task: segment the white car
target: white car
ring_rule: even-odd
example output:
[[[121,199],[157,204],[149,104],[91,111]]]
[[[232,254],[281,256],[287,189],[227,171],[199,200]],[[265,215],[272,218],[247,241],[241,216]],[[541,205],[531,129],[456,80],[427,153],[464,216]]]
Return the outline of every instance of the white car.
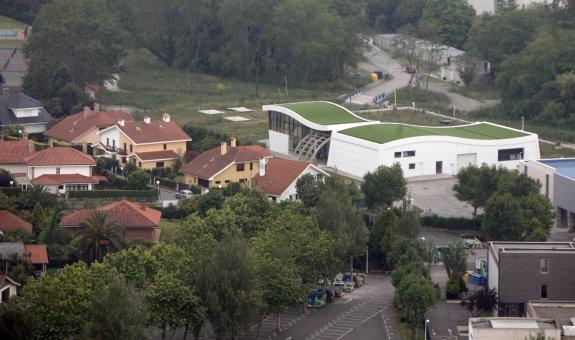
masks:
[[[179,199],[192,198],[194,195],[192,191],[188,190],[181,190],[175,194],[175,197]]]

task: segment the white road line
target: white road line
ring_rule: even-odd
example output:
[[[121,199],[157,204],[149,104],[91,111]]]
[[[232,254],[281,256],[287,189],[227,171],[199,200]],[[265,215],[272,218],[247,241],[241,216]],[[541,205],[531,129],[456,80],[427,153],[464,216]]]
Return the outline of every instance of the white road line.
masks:
[[[336,339],[337,340],[341,339],[355,329],[356,329],[366,322],[386,309],[391,305],[389,304],[388,304],[375,313],[368,318],[363,321],[359,324],[351,329],[341,336]]]

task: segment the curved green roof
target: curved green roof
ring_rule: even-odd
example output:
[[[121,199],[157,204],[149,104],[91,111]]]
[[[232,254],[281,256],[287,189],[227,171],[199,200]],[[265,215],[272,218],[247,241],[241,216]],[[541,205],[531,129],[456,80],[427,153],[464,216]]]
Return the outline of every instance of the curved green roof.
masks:
[[[354,115],[349,111],[335,104],[327,102],[321,102],[307,102],[295,103],[279,104],[277,105],[288,109],[296,113],[311,122],[323,125],[342,124],[364,122],[366,121]]]
[[[449,127],[430,127],[401,124],[390,124],[382,123],[351,128],[340,131],[340,133],[381,144],[405,138],[424,136],[446,136],[463,138],[467,139],[488,140],[507,139],[527,136],[529,134],[515,130],[487,123]]]

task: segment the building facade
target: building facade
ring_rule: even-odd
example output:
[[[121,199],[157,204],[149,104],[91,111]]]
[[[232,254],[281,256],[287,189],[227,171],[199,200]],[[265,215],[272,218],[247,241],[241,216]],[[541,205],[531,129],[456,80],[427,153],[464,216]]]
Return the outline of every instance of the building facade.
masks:
[[[47,124],[53,120],[52,116],[44,108],[42,103],[22,93],[15,94],[10,94],[0,95],[0,127],[13,126],[15,125],[23,128],[25,133],[41,133],[45,131]]]

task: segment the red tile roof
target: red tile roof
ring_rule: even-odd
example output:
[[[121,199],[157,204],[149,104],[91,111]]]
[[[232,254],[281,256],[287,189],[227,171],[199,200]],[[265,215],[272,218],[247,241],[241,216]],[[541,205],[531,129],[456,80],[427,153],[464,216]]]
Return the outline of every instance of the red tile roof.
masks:
[[[64,141],[71,143],[73,143],[75,139],[81,136],[93,128],[96,127],[100,128],[115,125],[120,120],[133,121],[132,115],[123,111],[116,110],[118,111],[90,111],[89,117],[85,117],[83,111],[69,116],[64,119],[44,133],[46,135]]]
[[[279,196],[312,164],[299,161],[283,159],[274,157],[275,158],[268,159],[265,168],[265,175],[263,176],[256,175],[254,178],[254,183],[262,189],[266,194],[270,195]]]
[[[83,153],[70,147],[50,147],[36,153],[33,155],[26,158],[26,163],[30,166],[46,166],[69,165],[96,165],[96,163],[92,156]]]
[[[262,158],[271,157],[271,152],[267,149],[259,145],[252,145],[232,147],[228,145],[227,148],[227,152],[225,155],[221,155],[221,147],[219,147],[206,151],[195,158],[190,162],[181,167],[180,172],[202,178],[208,179],[229,166],[234,163],[258,161]]]
[[[153,121],[149,123],[146,123],[142,121],[136,122],[125,122],[124,126],[117,125],[135,144],[152,143],[158,143],[174,141],[187,141],[191,140],[187,133],[182,130],[175,122]]]
[[[150,227],[158,227],[161,219],[161,212],[159,211],[130,201],[122,200],[96,209],[96,211],[106,212],[110,221],[115,221],[121,226],[127,228]],[[83,221],[90,217],[93,214],[94,210],[90,209],[83,209],[62,217],[60,224],[61,226],[72,227],[78,226]]]
[[[31,180],[31,184],[36,185],[50,185],[73,184],[96,184],[100,182],[93,178],[78,174],[44,174]]]
[[[135,153],[136,157],[143,161],[162,160],[167,160],[176,159],[180,157],[172,150],[161,150],[163,151],[159,151],[143,152]]]
[[[6,210],[0,210],[0,231],[4,232],[8,231],[19,230],[23,230],[27,232],[32,233],[32,225],[28,222]]]
[[[49,262],[47,253],[47,249],[45,244],[41,244],[39,245],[24,245],[26,257],[31,264],[48,264]]]
[[[35,153],[35,148],[32,141],[24,140],[19,140],[15,141],[0,141],[0,164],[25,164],[24,158],[31,156]]]

